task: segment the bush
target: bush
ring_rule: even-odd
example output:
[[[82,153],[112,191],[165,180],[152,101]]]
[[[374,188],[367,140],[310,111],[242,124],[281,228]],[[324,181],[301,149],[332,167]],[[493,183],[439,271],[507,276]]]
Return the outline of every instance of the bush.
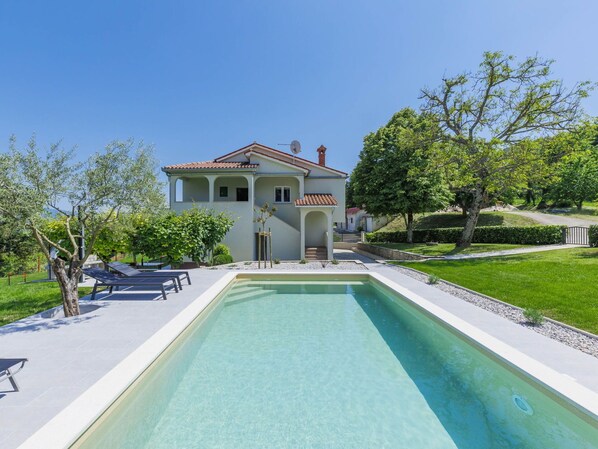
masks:
[[[566,226],[550,225],[546,226],[506,227],[498,226],[480,227],[476,228],[474,232],[473,243],[529,244],[560,244],[563,240],[563,234]],[[462,232],[462,228],[438,228],[440,229],[413,230],[413,243],[423,243],[432,241],[443,243],[456,243],[460,237]],[[367,234],[367,241],[374,243],[388,242],[389,243],[406,243],[407,239],[407,235],[406,231],[398,231],[396,232],[376,232]],[[598,230],[597,232],[597,243],[598,241]]]
[[[215,247],[212,254],[214,256],[222,255],[226,255],[230,256],[231,255],[230,250],[226,245],[222,244],[219,244],[215,246]]]
[[[523,314],[527,321],[533,325],[540,325],[544,322],[544,318],[540,311],[536,309],[532,308],[526,308],[523,312]]]
[[[430,274],[428,277],[428,284],[429,284],[433,285],[438,283],[440,279],[436,274]]]
[[[233,262],[233,259],[231,255],[223,254],[219,254],[215,256],[214,256],[212,265],[219,265],[228,264]]]
[[[597,247],[598,245],[598,225],[591,225],[589,228],[589,233],[588,231],[589,237],[589,245],[592,247]]]

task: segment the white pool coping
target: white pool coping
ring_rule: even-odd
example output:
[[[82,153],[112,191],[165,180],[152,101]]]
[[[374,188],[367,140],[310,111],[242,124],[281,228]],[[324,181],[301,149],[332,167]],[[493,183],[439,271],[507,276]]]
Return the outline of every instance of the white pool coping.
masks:
[[[337,279],[353,277],[371,278],[402,296],[416,306],[452,328],[458,333],[475,342],[500,360],[538,383],[590,419],[598,422],[598,394],[568,376],[558,372],[501,341],[377,272],[345,271],[292,272],[288,271],[238,271],[227,273],[133,352],[19,446],[20,449],[65,449],[74,444],[81,436],[131,385],[219,295],[229,285],[237,278],[283,276],[287,278],[323,277]]]

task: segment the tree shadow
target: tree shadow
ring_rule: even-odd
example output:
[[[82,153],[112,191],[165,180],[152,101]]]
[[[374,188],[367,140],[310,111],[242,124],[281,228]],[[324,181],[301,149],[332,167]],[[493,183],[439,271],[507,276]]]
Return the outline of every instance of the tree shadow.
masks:
[[[44,318],[38,315],[28,317],[0,327],[0,336],[18,333],[24,333],[46,331],[63,328],[64,327],[79,324],[93,319],[99,315],[80,315],[75,317],[63,318]]]

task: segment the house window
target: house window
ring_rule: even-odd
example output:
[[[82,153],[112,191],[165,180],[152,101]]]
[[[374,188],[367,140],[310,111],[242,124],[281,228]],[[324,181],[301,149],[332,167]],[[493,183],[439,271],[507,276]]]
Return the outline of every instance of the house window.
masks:
[[[350,219],[350,223],[353,224],[353,218],[351,217]]]
[[[291,194],[290,187],[285,186],[283,187],[275,187],[275,197],[274,202],[277,203],[290,203],[291,201]]]
[[[219,190],[219,196],[222,197],[228,197],[228,187],[226,186],[221,186]]]

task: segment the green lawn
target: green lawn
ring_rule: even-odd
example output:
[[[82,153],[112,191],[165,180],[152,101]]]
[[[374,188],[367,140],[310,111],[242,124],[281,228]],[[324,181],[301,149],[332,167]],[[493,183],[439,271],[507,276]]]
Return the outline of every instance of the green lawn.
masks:
[[[403,243],[381,243],[373,245],[406,251],[427,256],[439,256],[459,254],[470,254],[513,249],[528,247],[530,245],[502,244],[473,244],[469,247],[465,248],[458,248],[453,244],[426,245],[425,243],[417,243],[413,244]]]
[[[7,278],[0,278],[0,326],[48,309],[61,304],[62,302],[59,288],[56,282],[33,282],[37,280],[42,280],[47,278],[47,273],[43,272],[30,275],[27,276],[28,283],[23,283],[22,276],[12,276],[11,283],[9,287]],[[92,292],[90,287],[83,287],[79,289],[80,297]]]
[[[546,316],[593,333],[598,334],[598,249],[588,248],[575,248],[571,249],[548,251],[539,253],[491,258],[447,261],[430,261],[415,263],[399,263],[427,273],[435,274],[441,278],[523,308],[534,308],[539,310]]]
[[[419,215],[415,224],[415,229],[428,229],[458,227],[463,227],[465,223],[465,219],[461,213],[435,213],[433,214]],[[479,215],[478,226],[531,226],[539,224],[531,218],[509,213],[501,212],[484,212]],[[386,232],[405,230],[405,224],[402,217],[398,217],[379,230]]]

